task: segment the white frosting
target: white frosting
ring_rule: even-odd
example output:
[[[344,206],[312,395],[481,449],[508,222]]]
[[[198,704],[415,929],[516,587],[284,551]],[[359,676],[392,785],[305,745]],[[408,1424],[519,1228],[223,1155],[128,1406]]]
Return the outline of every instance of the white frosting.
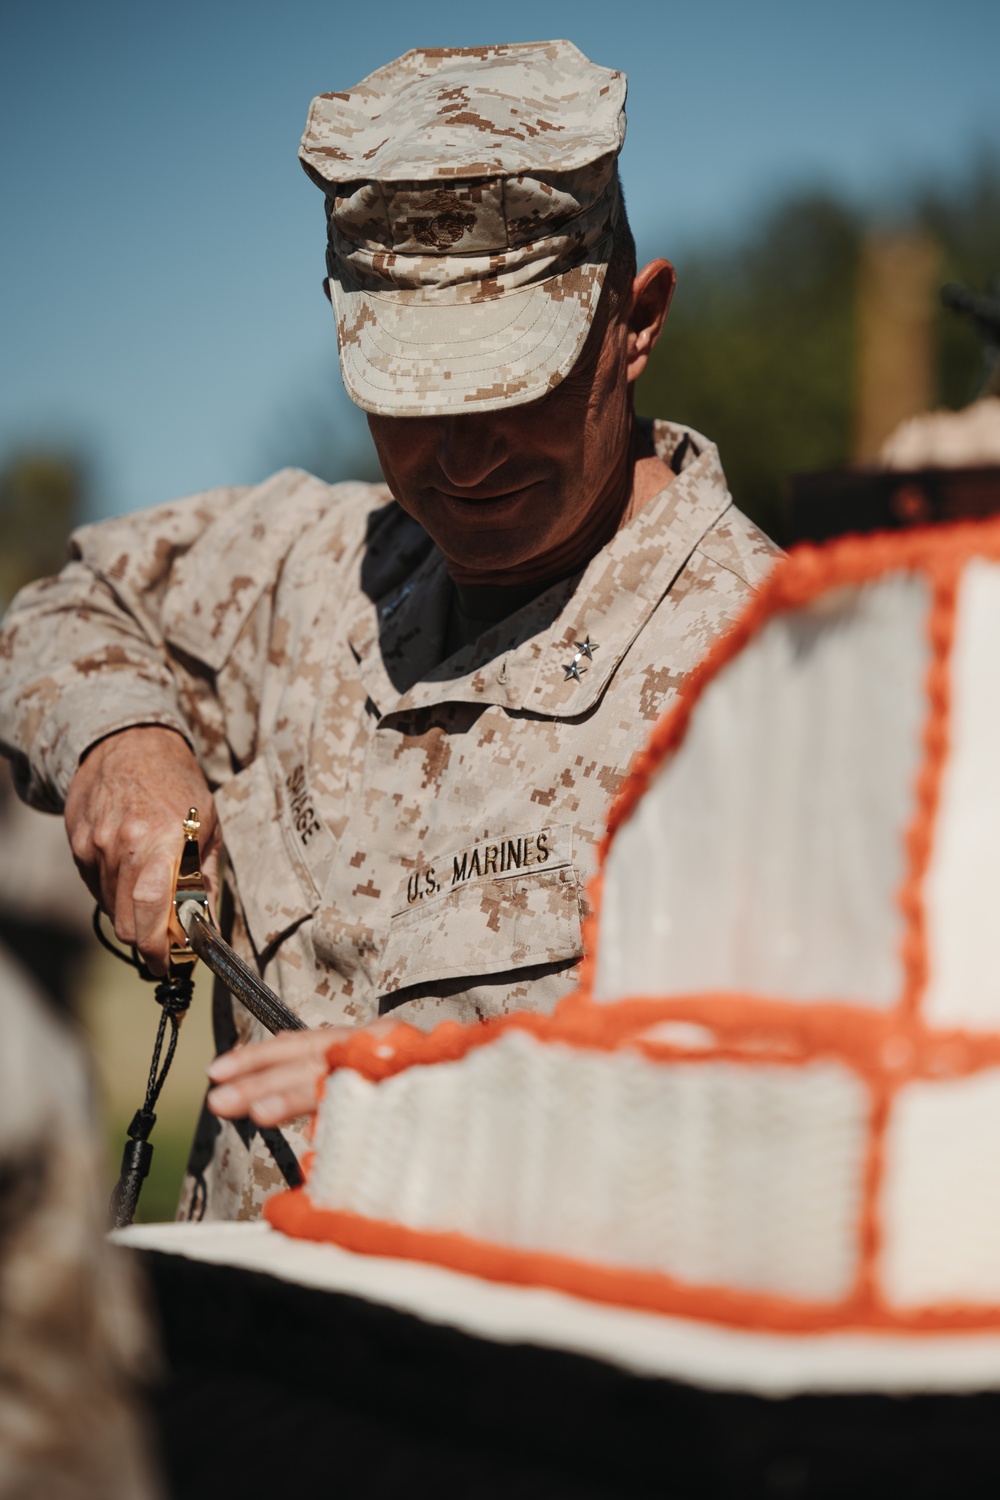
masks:
[[[849,1070],[830,1060],[795,1068],[716,1062],[662,1065],[629,1050],[610,1053],[541,1042],[514,1030],[454,1062],[411,1068],[376,1085],[345,1068],[332,1076],[320,1111],[309,1194],[317,1205],[426,1230],[454,1230],[477,1239],[615,1266],[662,1271],[689,1282],[832,1300],[847,1294],[855,1274],[868,1110],[864,1086]]]
[[[959,468],[969,466],[990,466],[1000,464],[1000,397],[984,397],[959,411],[941,410],[906,419],[887,440],[879,456],[880,465],[892,470],[916,470],[926,468]]]
[[[454,1327],[501,1344],[536,1344],[601,1359],[641,1375],[678,1379],[701,1386],[783,1396],[805,1391],[961,1391],[1000,1387],[1000,1335],[975,1332],[916,1340],[911,1334],[833,1333],[789,1336],[731,1328],[588,1302],[550,1289],[491,1283],[430,1264],[354,1254],[335,1245],[288,1239],[260,1221],[132,1225],[111,1235],[118,1243],[212,1264],[231,1265],[325,1292],[346,1294],[413,1313],[426,1321]]]
[[[905,875],[905,833],[911,819],[926,705],[928,587],[922,578],[896,573],[867,588],[839,589],[808,610],[773,618],[700,696],[683,742],[614,839],[606,864],[594,992],[597,999],[733,990],[802,1001],[837,999],[883,1009],[897,1001],[902,985],[900,888]]]
[[[884,1242],[880,1268],[887,1301],[901,1308],[936,1302],[1000,1303],[1000,1171],[997,1164],[997,1144],[1000,1139],[1000,1070],[991,1069],[967,1078],[912,1083],[902,1090],[892,1108],[887,1132],[882,1216]]]
[[[923,1012],[932,1024],[994,1029],[1000,1025],[1000,566],[977,558],[966,566],[959,589],[954,644],[950,662],[951,708],[948,730],[949,752],[943,776],[932,855],[925,882],[930,974]]]

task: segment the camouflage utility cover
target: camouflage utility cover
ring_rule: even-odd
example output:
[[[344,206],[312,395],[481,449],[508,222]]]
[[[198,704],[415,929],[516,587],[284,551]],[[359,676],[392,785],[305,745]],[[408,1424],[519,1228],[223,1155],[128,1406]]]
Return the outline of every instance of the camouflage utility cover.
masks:
[[[392,416],[493,409],[540,398],[570,370],[582,348],[603,282],[619,205],[617,158],[625,136],[625,76],[593,64],[568,41],[410,52],[347,91],[319,95],[312,105],[299,153],[305,169],[326,194],[331,302],[335,309],[343,377],[351,399],[368,411]]]
[[[0,712],[22,785],[35,803],[59,808],[81,755],[95,739],[128,725],[153,722],[175,727],[192,742],[215,793],[230,865],[223,917],[236,947],[307,1023],[365,1023],[387,1008],[426,1029],[447,1017],[467,1021],[524,1008],[549,1011],[570,988],[581,951],[581,912],[609,802],[649,731],[688,673],[768,570],[774,549],[732,505],[714,445],[680,427],[656,425],[657,451],[677,477],[595,556],[579,578],[560,583],[445,661],[443,646],[453,592],[440,552],[379,486],[327,484],[290,470],[253,489],[218,491],[78,532],[65,574],[19,596],[0,642],[7,663]],[[253,1217],[302,1146],[302,1137],[204,1116],[186,1208],[215,1217]],[[260,1033],[245,1011],[218,995],[215,1026],[220,1049]]]

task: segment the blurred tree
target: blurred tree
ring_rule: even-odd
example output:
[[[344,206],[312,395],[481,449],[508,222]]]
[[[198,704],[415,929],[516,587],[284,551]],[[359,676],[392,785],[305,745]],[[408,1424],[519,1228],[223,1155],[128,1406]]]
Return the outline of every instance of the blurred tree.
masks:
[[[784,486],[788,473],[842,462],[849,445],[854,284],[861,238],[859,216],[829,196],[796,197],[778,207],[745,240],[720,251],[697,250],[678,265],[678,286],[665,334],[638,386],[637,407],[643,414],[668,416],[694,426],[718,443],[730,484],[740,507],[780,540]]]
[[[45,990],[63,1007],[72,1003],[80,955],[87,944],[91,903],[73,865],[61,823],[30,810],[16,801],[7,761],[0,761],[0,955],[7,946],[35,975]],[[67,536],[78,516],[83,490],[83,466],[72,455],[52,450],[24,449],[0,467],[0,613],[20,588],[34,578],[59,571],[65,561]]]
[[[943,251],[942,282],[960,281],[979,291],[997,290],[1000,273],[1000,155],[983,155],[965,184],[948,190],[928,188],[920,195],[914,217],[934,234]],[[938,371],[938,401],[949,407],[963,406],[975,396],[982,377],[981,346],[970,322],[939,306],[937,313]]]
[[[857,276],[868,222],[862,213],[829,195],[797,195],[778,205],[739,240],[721,249],[702,248],[678,259],[678,287],[665,334],[637,388],[639,412],[679,419],[716,440],[737,503],[778,540],[784,539],[786,486],[791,473],[844,465],[850,456],[853,391],[856,374],[855,321]],[[941,247],[941,281],[955,279],[983,289],[1000,266],[1000,160],[986,157],[966,181],[944,191],[928,187],[892,215],[895,221],[928,232]],[[937,400],[952,406],[964,405],[974,394],[980,375],[980,350],[973,331],[955,315],[935,309]]]
[[[0,473],[0,610],[5,608],[19,588],[32,579],[58,571],[65,561],[67,536],[78,518],[83,492],[83,467],[79,460],[68,454],[28,450],[10,458]]]

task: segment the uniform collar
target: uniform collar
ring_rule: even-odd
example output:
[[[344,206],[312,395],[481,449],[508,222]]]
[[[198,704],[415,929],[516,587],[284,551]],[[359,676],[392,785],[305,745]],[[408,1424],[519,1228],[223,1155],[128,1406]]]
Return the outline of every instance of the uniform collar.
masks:
[[[562,718],[577,717],[595,704],[614,671],[704,535],[731,503],[716,446],[688,429],[659,421],[653,429],[658,456],[677,471],[676,477],[599,551],[581,574],[555,585],[445,661],[440,662],[452,589],[440,551],[435,547],[403,585],[373,604],[365,598],[348,633],[368,695],[382,715],[455,702],[490,704]]]

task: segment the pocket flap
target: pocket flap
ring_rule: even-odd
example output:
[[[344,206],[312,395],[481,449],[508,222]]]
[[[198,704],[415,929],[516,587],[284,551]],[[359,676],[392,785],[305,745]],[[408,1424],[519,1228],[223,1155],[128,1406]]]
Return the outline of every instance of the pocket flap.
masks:
[[[572,856],[572,826],[557,824],[511,838],[483,839],[411,873],[391,921],[376,987],[380,997],[428,981],[502,973],[530,966],[576,960],[582,953],[579,880]]]
[[[259,757],[216,792],[215,799],[227,855],[233,871],[247,926],[259,956],[317,909],[318,896],[310,876],[296,848],[281,812],[274,779],[281,771],[266,755]]]

